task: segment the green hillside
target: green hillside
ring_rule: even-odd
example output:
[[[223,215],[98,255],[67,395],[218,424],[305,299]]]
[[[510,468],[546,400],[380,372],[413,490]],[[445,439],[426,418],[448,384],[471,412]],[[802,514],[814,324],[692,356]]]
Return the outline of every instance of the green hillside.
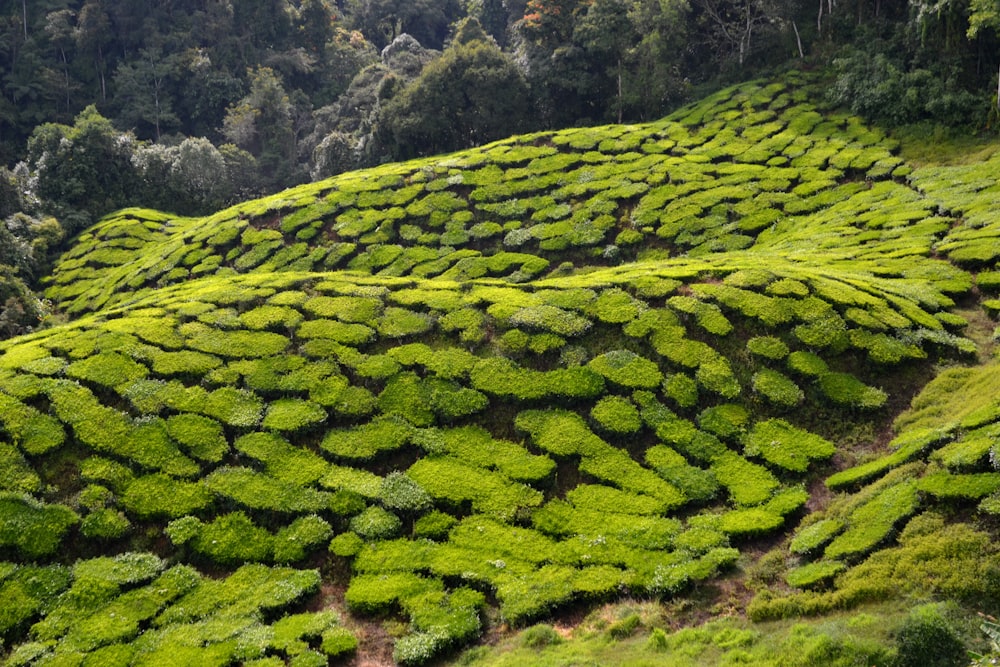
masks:
[[[897,143],[852,117],[815,108],[803,77],[727,90],[656,123],[528,134],[452,155],[349,173],[195,219],[131,208],[110,216],[81,235],[52,272],[45,295],[67,317],[64,324],[0,343],[0,633],[9,665],[318,665],[333,661],[425,663],[489,640],[463,659],[521,664],[619,642],[647,664],[885,664],[914,650],[905,628],[944,627],[938,601],[957,617],[1000,612],[1000,556],[993,540],[1000,508],[1000,474],[992,465],[1000,424],[1000,370],[991,352],[1000,281],[1000,152],[971,164],[915,168],[898,155]],[[546,622],[602,609],[626,610],[567,642]]]

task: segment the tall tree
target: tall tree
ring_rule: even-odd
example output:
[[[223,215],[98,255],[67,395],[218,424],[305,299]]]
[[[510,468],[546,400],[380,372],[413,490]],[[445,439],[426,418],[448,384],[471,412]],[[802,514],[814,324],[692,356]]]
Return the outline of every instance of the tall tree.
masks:
[[[173,54],[164,55],[158,47],[142,49],[137,59],[119,64],[114,74],[115,98],[119,121],[140,131],[140,135],[151,129],[152,138],[159,141],[164,130],[179,127],[180,120],[175,112],[171,81],[176,76],[180,58]]]
[[[481,29],[471,29],[468,24],[458,32],[459,37],[438,59],[431,62],[417,79],[389,101],[380,116],[381,131],[397,157],[409,157],[443,152],[476,145],[525,130],[530,122],[529,93],[526,82],[514,63],[492,40],[479,38],[485,36]],[[469,41],[461,41],[463,33]]]
[[[91,105],[82,111],[71,126],[50,123],[39,126],[33,133],[28,144],[28,164],[37,179],[36,193],[45,203],[51,213],[57,216],[70,235],[104,214],[132,203],[135,189],[135,173],[131,160],[135,146],[134,137],[129,133],[121,133]]]
[[[363,32],[366,38],[373,42],[378,48],[382,48],[404,33],[411,35],[427,48],[441,49],[449,31],[449,25],[463,17],[462,5],[456,0],[350,0],[348,5],[354,22],[354,26]]]
[[[259,67],[250,73],[250,92],[236,104],[228,109],[224,121],[223,132],[230,141],[254,156],[265,179],[272,185],[288,184],[294,180],[296,151],[294,119],[295,109],[278,75],[271,68]]]

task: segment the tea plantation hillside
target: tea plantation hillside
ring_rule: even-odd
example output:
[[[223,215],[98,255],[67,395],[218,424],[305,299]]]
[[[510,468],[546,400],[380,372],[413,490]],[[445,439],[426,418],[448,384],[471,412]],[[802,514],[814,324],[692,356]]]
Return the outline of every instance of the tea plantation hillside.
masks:
[[[994,537],[1000,506],[1000,474],[993,466],[1000,427],[1000,369],[992,356],[992,316],[1000,310],[999,153],[973,165],[913,168],[897,155],[896,143],[854,118],[816,109],[800,76],[727,90],[656,123],[524,135],[469,151],[347,174],[192,220],[147,210],[122,210],[87,230],[54,268],[45,294],[67,317],[66,323],[0,344],[0,653],[9,665],[228,665],[423,664],[528,626],[630,599],[658,613],[630,614],[598,632],[602,642],[631,640],[636,662],[656,663],[887,664],[907,656],[905,608],[949,600],[960,615],[1000,612],[1000,557]],[[466,661],[534,661],[563,641],[551,625],[535,625],[518,649],[474,649]],[[845,613],[877,620],[848,622],[835,638],[823,623]],[[801,618],[782,638],[766,645],[763,629]],[[744,619],[737,625],[680,629],[714,616]],[[919,607],[937,629],[937,607]]]

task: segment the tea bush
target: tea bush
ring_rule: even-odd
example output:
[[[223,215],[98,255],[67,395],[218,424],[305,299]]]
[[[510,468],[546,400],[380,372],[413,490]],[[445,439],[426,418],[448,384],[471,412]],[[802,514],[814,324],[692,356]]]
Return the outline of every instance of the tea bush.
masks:
[[[327,419],[327,414],[321,406],[307,400],[287,398],[277,400],[269,404],[263,419],[262,426],[267,429],[289,432],[293,432],[309,428],[322,423]]]
[[[63,505],[43,503],[28,495],[14,492],[0,492],[0,546],[12,548],[27,558],[35,559],[52,554],[58,549],[66,533],[81,520],[70,508]]]
[[[321,511],[327,507],[330,501],[330,495],[324,492],[299,486],[292,482],[277,479],[268,475],[256,472],[248,468],[225,466],[219,468],[204,478],[203,483],[210,491],[252,510],[267,510],[289,514]]]
[[[600,428],[614,434],[625,434],[636,433],[641,429],[642,425],[638,409],[627,399],[616,396],[606,396],[597,402],[591,411],[590,416]]]
[[[624,350],[615,350],[599,355],[589,362],[588,366],[613,384],[627,388],[648,389],[658,388],[664,377],[656,364],[632,352]]]
[[[833,443],[819,436],[795,427],[781,419],[771,419],[754,425],[744,440],[744,453],[749,456],[760,456],[770,463],[791,471],[804,472],[812,461],[827,459],[835,454],[836,448]]]
[[[791,380],[779,372],[772,369],[762,369],[753,375],[751,379],[751,386],[755,392],[776,406],[788,408],[796,406],[804,400],[804,392]]]

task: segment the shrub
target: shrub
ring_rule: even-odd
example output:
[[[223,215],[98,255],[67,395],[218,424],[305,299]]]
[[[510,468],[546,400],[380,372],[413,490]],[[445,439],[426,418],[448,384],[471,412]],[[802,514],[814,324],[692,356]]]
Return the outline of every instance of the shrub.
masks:
[[[786,574],[785,581],[792,587],[803,589],[818,587],[828,583],[836,575],[846,569],[843,563],[835,561],[819,561],[792,569]]]
[[[827,372],[819,375],[819,382],[821,390],[829,399],[835,403],[863,409],[874,409],[883,406],[887,399],[887,394],[883,390],[867,386],[851,374]]]
[[[647,309],[646,303],[635,299],[621,288],[612,288],[603,291],[587,310],[603,323],[622,324],[632,321]],[[636,241],[642,238],[641,233]]]
[[[363,425],[346,429],[330,430],[320,445],[324,450],[338,457],[362,460],[370,459],[382,452],[399,449],[410,442],[414,428],[407,422],[396,416],[380,416]]]
[[[212,494],[201,482],[187,482],[174,479],[166,475],[158,473],[137,478],[127,486],[121,499],[122,505],[130,512],[143,519],[154,518],[176,518],[197,512],[208,507],[212,501]]]
[[[0,424],[12,442],[29,455],[40,455],[59,447],[66,440],[62,424],[51,416],[44,414],[4,393],[0,393]]]
[[[0,441],[0,491],[11,491],[23,493],[33,493],[41,490],[41,479],[16,448]]]
[[[665,396],[673,400],[679,407],[686,408],[694,407],[698,402],[698,385],[696,381],[688,375],[681,373],[676,373],[668,376],[663,383],[663,391]]]
[[[780,485],[777,479],[766,469],[750,462],[730,450],[726,450],[712,460],[710,469],[717,479],[729,492],[734,503],[738,505],[755,505],[766,501]]]
[[[408,310],[403,308],[393,307],[387,307],[376,328],[382,337],[391,338],[401,338],[428,332],[433,326],[433,320],[429,315]]]
[[[120,538],[127,534],[131,527],[131,523],[121,512],[108,508],[99,508],[85,515],[80,526],[81,533],[86,537],[93,539],[111,540]]]
[[[652,389],[658,387],[663,379],[663,375],[655,363],[630,351],[624,350],[616,350],[599,355],[589,362],[588,366],[614,384],[629,388]]]
[[[348,494],[340,499],[346,514],[355,514],[363,509],[364,503],[354,508],[356,502],[349,497],[354,496],[360,503],[360,498],[377,499],[380,493],[383,478],[368,471],[358,468],[334,465],[330,465],[327,474],[320,480],[320,484],[326,488],[338,489],[344,494]],[[351,507],[354,511],[345,511]]]
[[[751,382],[754,391],[775,405],[783,407],[792,407],[799,404],[804,398],[804,393],[794,382],[779,372],[771,369],[762,369],[753,375]]]
[[[753,337],[747,341],[747,348],[750,353],[756,356],[763,357],[768,359],[777,360],[783,359],[788,356],[789,350],[786,344],[779,339],[771,336]]]
[[[712,335],[721,336],[728,335],[733,329],[732,325],[715,304],[708,303],[692,297],[679,295],[668,298],[667,303],[672,307],[683,312],[694,315],[698,326]]]
[[[377,298],[357,296],[316,296],[309,299],[302,304],[304,310],[320,318],[334,318],[344,322],[367,324],[374,322],[381,313],[383,309],[382,301]]]
[[[744,440],[746,456],[760,456],[770,463],[792,471],[804,472],[811,461],[829,458],[837,451],[835,445],[819,436],[797,428],[780,419],[772,419],[755,424]]]
[[[324,422],[327,418],[327,413],[320,405],[306,400],[290,398],[276,400],[269,404],[262,424],[264,428],[269,429],[292,432],[302,430]]]
[[[144,377],[148,374],[148,369],[142,365],[117,352],[103,352],[73,363],[66,367],[65,371],[68,376],[107,387],[116,387],[127,384]]]
[[[289,525],[280,529],[274,536],[272,541],[273,551],[273,558],[276,563],[291,563],[299,561],[306,557],[310,552],[320,545],[329,541],[333,531],[329,523],[314,514],[298,518]]]
[[[374,329],[363,324],[348,323],[327,319],[317,319],[303,322],[296,331],[297,337],[308,340],[318,339],[337,342],[344,345],[355,346],[362,345],[372,340],[375,335]]]
[[[996,492],[1000,487],[1000,473],[954,474],[947,471],[939,471],[925,475],[917,481],[917,489],[943,500],[977,500]]]
[[[151,356],[152,370],[156,375],[169,377],[178,376],[196,378],[220,367],[223,363],[218,357],[193,350],[182,350],[169,352],[157,352]]]
[[[848,518],[848,528],[829,543],[824,551],[824,557],[830,559],[842,559],[856,557],[869,552],[886,539],[898,523],[915,513],[919,505],[919,499],[914,481],[905,481],[885,488],[872,499],[855,509]]]
[[[513,362],[500,356],[481,360],[473,369],[470,376],[471,382],[475,389],[497,396],[514,398],[523,401],[555,397],[580,398],[595,398],[604,392],[604,382],[602,376],[588,367],[574,367],[549,371],[536,371],[519,367]]]
[[[197,534],[188,543],[194,551],[208,557],[221,564],[233,564],[247,562],[265,562],[270,560],[272,552],[272,536],[266,529],[256,526],[251,519],[241,511],[220,516],[207,524],[203,524]]]
[[[266,473],[280,480],[302,486],[308,486],[323,478],[330,466],[323,458],[306,449],[294,446],[277,434],[269,433],[252,433],[240,437],[235,442],[235,448],[242,453],[262,462]]]
[[[720,356],[704,362],[699,365],[696,374],[696,379],[702,387],[725,398],[730,399],[736,398],[740,394],[741,390],[739,383],[735,377],[727,360]]]
[[[26,557],[32,559],[52,554],[59,546],[66,532],[79,522],[79,517],[69,508],[62,505],[42,503],[28,495],[11,492],[0,492],[0,545],[14,548]]]
[[[224,435],[221,425],[214,420],[198,415],[186,413],[169,417],[166,421],[166,427],[168,435],[187,450],[195,458],[212,463],[219,463],[229,450],[229,445]]]
[[[712,472],[692,466],[679,454],[665,445],[656,445],[647,449],[645,457],[647,462],[659,475],[679,489],[685,496],[694,501],[703,501],[710,500],[718,490],[719,484]]]
[[[317,512],[326,508],[331,500],[329,494],[309,488],[303,488],[291,482],[283,481],[254,471],[247,468],[226,466],[218,469],[203,479],[203,484],[213,492],[230,499],[250,509],[265,510],[291,514],[306,512]]]
[[[530,627],[521,632],[520,639],[521,645],[527,648],[540,649],[547,646],[559,644],[563,642],[561,635],[550,625],[546,624],[538,624]]]
[[[514,326],[547,331],[565,337],[575,337],[584,333],[592,327],[590,320],[563,309],[548,304],[518,309],[509,318],[510,323]]]
[[[219,329],[209,329],[195,335],[189,339],[187,343],[190,348],[213,355],[234,358],[249,358],[273,356],[280,354],[289,346],[289,340],[285,336],[270,332],[240,330],[230,331]]]
[[[349,558],[358,554],[364,546],[364,542],[355,532],[347,532],[338,535],[331,540],[329,547],[330,553],[345,558]]]
[[[400,519],[395,515],[378,506],[371,506],[350,520],[350,527],[353,532],[364,539],[369,541],[390,539],[399,535],[402,525]]]
[[[446,453],[473,465],[497,470],[513,480],[527,482],[539,481],[549,476],[555,468],[554,462],[546,456],[530,454],[523,446],[504,440],[497,440],[486,430],[477,426],[467,426],[438,431],[439,438],[424,438],[419,444],[429,453]]]
[[[379,495],[384,505],[391,509],[407,511],[421,511],[429,509],[432,505],[432,500],[425,490],[411,478],[404,473],[393,471],[383,478]]]
[[[704,409],[697,417],[698,425],[703,429],[721,438],[736,438],[745,432],[746,426],[749,419],[749,413],[743,406],[736,404],[724,404]]]
[[[963,642],[956,631],[941,613],[941,606],[937,604],[929,604],[914,608],[896,635],[897,653],[897,663],[902,667],[957,667],[968,664],[969,659]]]
[[[590,414],[599,427],[611,433],[620,434],[636,433],[641,429],[642,425],[638,409],[627,399],[617,396],[610,395],[604,397],[595,405]]]
[[[824,360],[811,352],[801,351],[795,351],[790,354],[787,359],[787,363],[790,369],[802,375],[813,377],[817,377],[827,373],[828,367]]]
[[[414,524],[413,533],[413,537],[418,539],[423,538],[434,540],[442,540],[446,538],[449,532],[458,522],[456,518],[448,514],[437,510],[433,510],[417,519]]]
[[[789,545],[789,549],[792,553],[805,555],[810,554],[826,544],[844,529],[845,525],[840,519],[827,518],[800,528],[794,536]]]
[[[251,392],[230,387],[223,387],[210,393],[206,396],[202,405],[195,411],[216,419],[231,426],[240,427],[252,427],[257,425],[260,421],[263,410],[263,401],[257,396]]]
[[[409,469],[408,474],[435,499],[440,499],[459,507],[468,501],[474,510],[487,514],[508,518],[514,516],[520,508],[536,507],[542,503],[542,494],[526,485],[511,481],[498,473],[471,466],[451,457],[435,456],[426,456],[419,460]]]

